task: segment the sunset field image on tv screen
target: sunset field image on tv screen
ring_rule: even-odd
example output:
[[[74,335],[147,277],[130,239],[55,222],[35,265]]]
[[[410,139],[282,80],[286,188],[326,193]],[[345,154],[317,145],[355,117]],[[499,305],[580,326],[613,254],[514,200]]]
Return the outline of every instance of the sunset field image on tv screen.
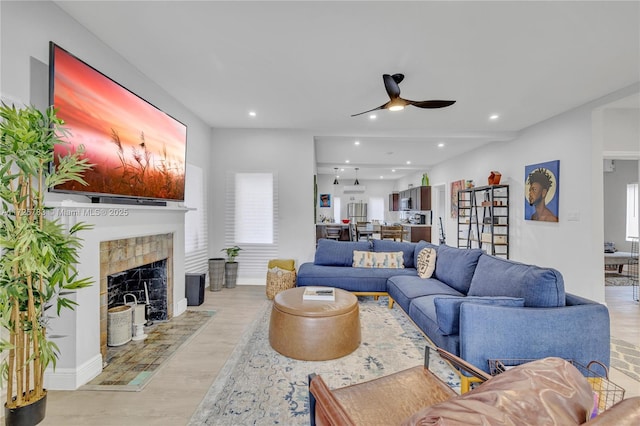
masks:
[[[184,201],[186,142],[186,126],[93,68],[51,41],[50,46],[50,102],[57,110],[57,115],[65,122],[64,126],[70,133],[62,139],[69,143],[56,145],[54,165],[57,165],[58,157],[82,145],[85,151],[84,156],[95,166],[84,174],[87,187],[73,181],[54,187],[54,191],[79,193],[92,197],[108,196],[179,201]]]

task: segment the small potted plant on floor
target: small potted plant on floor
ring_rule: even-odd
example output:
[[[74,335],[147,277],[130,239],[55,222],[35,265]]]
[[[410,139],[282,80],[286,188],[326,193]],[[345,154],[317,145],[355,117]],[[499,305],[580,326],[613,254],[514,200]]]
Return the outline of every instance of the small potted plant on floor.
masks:
[[[78,278],[75,266],[78,260],[78,251],[81,246],[77,233],[88,227],[81,222],[66,229],[44,204],[44,195],[48,188],[71,180],[83,183],[82,174],[92,166],[81,156],[82,152],[69,153],[58,158],[57,165],[53,166],[54,145],[65,143],[59,137],[65,134],[62,120],[57,117],[53,108],[48,108],[44,113],[33,107],[16,108],[2,103],[0,107],[0,200],[2,209],[0,217],[0,325],[8,331],[8,339],[0,340],[0,347],[3,357],[0,367],[2,378],[6,383],[5,421],[7,425],[35,425],[45,417],[47,391],[44,387],[44,372],[48,365],[55,367],[59,347],[47,335],[48,318],[59,313],[62,308],[73,308],[76,302],[66,297],[71,291],[91,285],[89,278]]]
[[[226,248],[220,250],[226,252],[225,275],[225,288],[234,288],[236,285],[237,276],[238,264],[235,259],[238,255],[240,250],[243,250],[239,246],[235,246]]]

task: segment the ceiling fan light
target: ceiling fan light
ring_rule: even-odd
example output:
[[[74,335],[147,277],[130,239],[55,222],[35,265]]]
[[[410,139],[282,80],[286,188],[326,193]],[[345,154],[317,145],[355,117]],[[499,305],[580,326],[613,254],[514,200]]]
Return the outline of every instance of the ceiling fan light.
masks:
[[[391,111],[399,111],[404,109],[404,106],[402,105],[393,105],[388,108]]]

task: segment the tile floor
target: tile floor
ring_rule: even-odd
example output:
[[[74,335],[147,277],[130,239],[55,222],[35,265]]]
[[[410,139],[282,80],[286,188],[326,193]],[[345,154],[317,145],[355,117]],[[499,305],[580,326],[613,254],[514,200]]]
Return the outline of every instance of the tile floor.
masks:
[[[49,395],[47,415],[41,426],[60,426],[83,425],[110,426],[185,425],[223,366],[245,329],[252,321],[256,310],[265,299],[265,288],[261,286],[239,286],[233,289],[224,289],[220,292],[206,292],[205,304],[190,309],[217,311],[214,318],[169,361],[141,392],[85,391],[51,391]],[[606,287],[607,303],[611,313],[612,336],[638,344],[640,340],[640,306],[631,299],[631,287]],[[628,396],[640,396],[640,384],[612,369],[610,379],[626,389]]]
[[[157,322],[145,328],[146,338],[137,341],[133,340],[124,345],[107,348],[107,365],[100,374],[86,385],[82,386],[80,390],[121,390],[138,391],[146,385],[163,365],[166,360],[175,355],[182,345],[192,337],[212,316],[215,311],[196,311],[188,310],[186,313],[168,322]]]

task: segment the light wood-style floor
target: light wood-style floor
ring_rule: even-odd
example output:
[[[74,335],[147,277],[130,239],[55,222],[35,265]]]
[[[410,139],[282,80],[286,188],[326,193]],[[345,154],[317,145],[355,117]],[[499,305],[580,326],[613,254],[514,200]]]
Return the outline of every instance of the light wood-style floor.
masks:
[[[186,425],[195,410],[233,350],[248,325],[253,321],[255,314],[266,298],[264,286],[239,286],[233,289],[224,289],[218,293],[206,290],[205,303],[192,309],[214,309],[216,313],[212,321],[161,369],[146,388],[140,392],[78,391],[50,391],[46,418],[40,425],[49,426],[94,425],[99,426],[139,426],[154,425],[171,426]],[[607,303],[611,313],[612,336],[640,345],[640,306],[631,299],[631,287],[606,287]],[[640,396],[640,382],[636,382],[612,369],[610,379],[615,383],[625,388],[627,396]]]

